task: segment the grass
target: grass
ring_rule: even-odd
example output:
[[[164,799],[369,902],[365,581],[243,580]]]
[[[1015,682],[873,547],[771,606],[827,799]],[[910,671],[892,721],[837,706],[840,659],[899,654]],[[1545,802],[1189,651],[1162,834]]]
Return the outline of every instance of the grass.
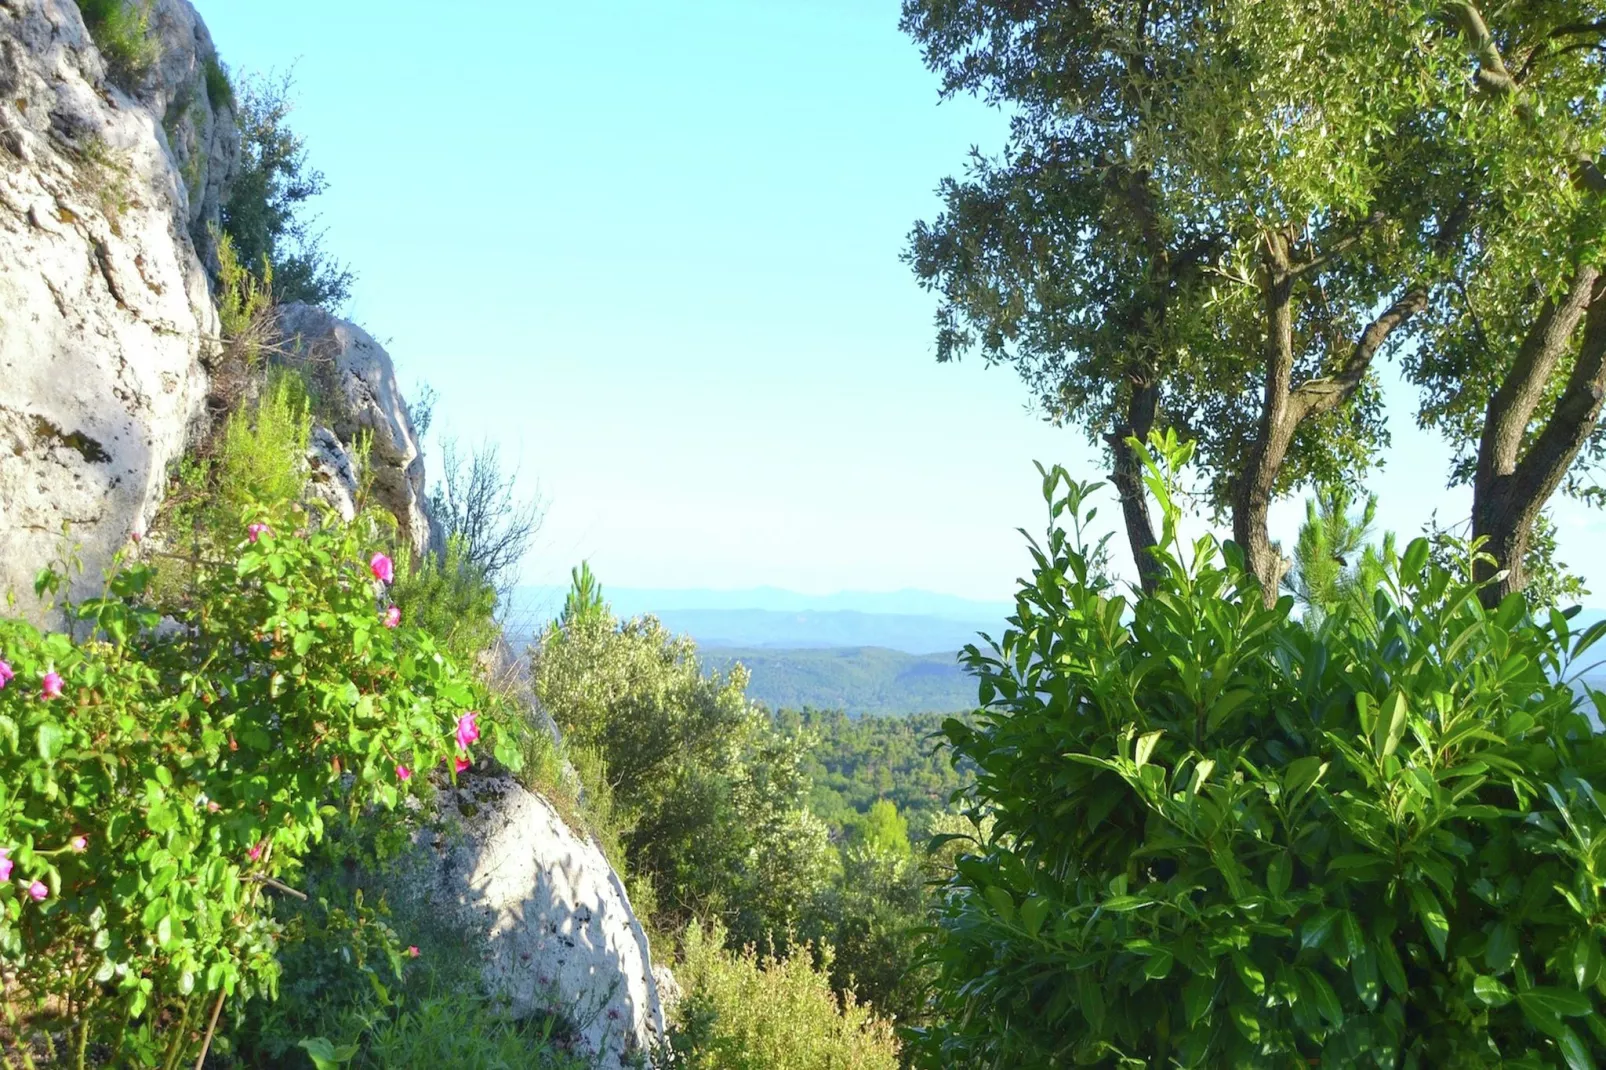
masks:
[[[78,0],[79,7],[91,36],[106,62],[112,79],[125,88],[130,88],[147,74],[159,57],[159,44],[150,34],[151,3],[126,0]]]
[[[232,111],[236,110],[236,100],[234,88],[226,70],[215,57],[210,57],[205,60],[204,77],[208,100],[214,111],[226,107]]]

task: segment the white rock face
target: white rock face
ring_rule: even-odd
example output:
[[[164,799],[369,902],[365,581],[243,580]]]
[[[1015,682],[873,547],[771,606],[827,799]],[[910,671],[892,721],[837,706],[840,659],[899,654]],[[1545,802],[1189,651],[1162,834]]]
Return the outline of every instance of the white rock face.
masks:
[[[457,789],[443,789],[438,807],[443,815],[460,814],[460,833],[421,833],[394,894],[421,898],[428,910],[451,925],[471,928],[486,935],[484,973],[488,986],[509,996],[514,1014],[558,1010],[575,1022],[598,1067],[616,1070],[632,1052],[649,1052],[665,1034],[664,1017],[646,938],[633,913],[620,881],[596,845],[575,835],[547,803],[508,777],[467,778]]]
[[[279,326],[289,358],[303,365],[312,382],[317,385],[331,435],[316,435],[311,456],[315,481],[332,488],[345,484],[347,499],[355,488],[355,464],[350,453],[360,434],[370,434],[369,470],[375,499],[396,518],[401,535],[421,554],[433,545],[430,522],[425,510],[424,460],[388,353],[366,331],[319,308],[299,303],[279,308]]]
[[[132,96],[112,83],[72,0],[0,0],[0,288],[0,594],[16,592],[19,611],[40,619],[30,587],[36,570],[61,556],[65,522],[85,568],[74,593],[101,590],[101,571],[132,530],[144,530],[161,496],[169,462],[181,453],[203,411],[208,379],[204,366],[218,329],[205,274],[190,237],[193,222],[207,219],[206,194],[226,178],[232,143],[217,115],[193,116],[194,156],[174,157],[161,119],[190,72],[203,71],[210,43],[186,0],[161,0],[153,11],[164,59]]]

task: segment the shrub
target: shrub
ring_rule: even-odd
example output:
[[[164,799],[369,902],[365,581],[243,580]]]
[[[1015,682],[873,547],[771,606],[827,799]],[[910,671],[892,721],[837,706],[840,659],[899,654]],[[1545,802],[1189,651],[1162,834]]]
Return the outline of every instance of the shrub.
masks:
[[[535,694],[559,725],[587,788],[592,813],[604,809],[634,882],[650,881],[667,927],[674,930],[698,914],[720,915],[741,941],[784,940],[825,876],[830,851],[825,826],[805,809],[810,784],[802,770],[802,741],[776,731],[766,715],[745,702],[743,673],[704,675],[691,640],[673,635],[652,618],[615,622],[585,571],[579,571],[564,616],[544,633],[533,653]]]
[[[224,1000],[275,992],[279,927],[262,895],[286,879],[335,813],[397,807],[411,790],[459,756],[461,719],[486,697],[476,681],[438,653],[430,637],[409,626],[386,628],[370,560],[382,528],[368,516],[341,525],[293,504],[260,502],[241,508],[232,545],[208,546],[189,560],[188,583],[168,596],[151,595],[149,567],[131,564],[112,574],[104,597],[66,608],[85,638],[40,632],[19,619],[0,621],[0,655],[8,664],[0,700],[0,876],[0,955],[5,959],[13,1044],[66,1032],[80,1067],[93,1055],[121,1066],[171,1065],[204,1044]],[[485,726],[498,760],[516,767],[518,754],[499,724]],[[58,587],[60,576],[45,573],[40,592]]]
[[[274,81],[264,79],[246,80],[240,88],[235,108],[241,133],[241,158],[222,209],[222,230],[232,238],[241,262],[252,266],[265,261],[271,265],[277,298],[284,303],[300,301],[334,308],[346,300],[353,280],[351,270],[329,257],[305,213],[307,201],[327,190],[325,176],[309,164],[304,141],[289,128],[289,78]]]
[[[225,109],[232,111],[236,109],[237,103],[233,84],[224,66],[214,57],[209,57],[205,60],[204,69],[205,86],[208,101],[214,110]]]
[[[945,729],[955,753],[976,763],[975,811],[997,819],[985,846],[959,860],[947,887],[936,957],[950,1021],[922,1038],[932,1065],[1045,1066],[1590,1066],[1606,1052],[1601,944],[1606,918],[1606,819],[1593,787],[1606,773],[1606,749],[1559,680],[1562,663],[1597,639],[1601,628],[1574,636],[1564,615],[1531,616],[1520,594],[1486,612],[1471,581],[1432,564],[1425,540],[1412,542],[1364,609],[1343,602],[1314,630],[1290,620],[1291,598],[1266,609],[1235,548],[1179,541],[1170,486],[1188,451],[1169,441],[1145,464],[1165,521],[1156,591],[1127,600],[1093,570],[1080,535],[1088,491],[1057,468],[1043,476],[1052,525],[1000,643],[965,652],[983,703],[972,727],[953,720]]]
[[[814,969],[806,946],[787,958],[760,957],[750,948],[735,953],[725,950],[725,935],[716,928],[707,932],[694,923],[685,934],[683,962],[677,966],[677,977],[686,992],[676,1011],[679,1022],[672,1041],[680,1064],[694,1070],[888,1070],[898,1067],[898,1046],[890,1025],[876,1018],[849,995],[839,1002],[833,994],[827,975]]]
[[[111,77],[126,88],[131,87],[147,73],[159,58],[158,43],[150,34],[151,0],[78,0],[80,11],[91,36],[106,62]]]

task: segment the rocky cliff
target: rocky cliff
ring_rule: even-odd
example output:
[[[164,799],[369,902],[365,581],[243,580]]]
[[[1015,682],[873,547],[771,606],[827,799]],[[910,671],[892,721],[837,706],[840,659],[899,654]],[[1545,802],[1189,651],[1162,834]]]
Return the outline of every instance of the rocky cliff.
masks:
[[[155,60],[139,73],[110,72],[73,0],[0,0],[0,596],[15,594],[15,612],[42,618],[31,590],[36,571],[73,551],[84,565],[74,595],[100,591],[102,570],[155,515],[175,462],[206,433],[222,340],[207,266],[216,267],[215,239],[241,149],[233,102],[208,31],[187,0],[152,0],[149,25]],[[617,877],[593,845],[564,826],[550,807],[510,781],[497,781],[465,820],[448,846],[422,848],[430,892],[456,921],[480,926],[487,941],[486,979],[526,1009],[544,997],[569,1009],[603,1066],[661,1034],[663,1025],[646,942]],[[367,333],[321,309],[293,305],[278,311],[279,357],[318,378],[320,410],[308,462],[313,488],[349,516],[356,487],[354,444],[367,439],[370,492],[396,517],[400,535],[421,551],[440,544],[424,505],[424,461],[388,356]]]

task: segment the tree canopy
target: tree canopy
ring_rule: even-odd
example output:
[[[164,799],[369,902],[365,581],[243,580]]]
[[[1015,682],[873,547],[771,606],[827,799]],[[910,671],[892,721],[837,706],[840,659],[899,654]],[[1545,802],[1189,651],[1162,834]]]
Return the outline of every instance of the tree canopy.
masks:
[[[920,280],[939,294],[938,359],[971,353],[1018,368],[1047,416],[1106,442],[1139,574],[1152,584],[1155,535],[1129,439],[1169,425],[1196,442],[1211,507],[1232,519],[1234,536],[1270,599],[1284,568],[1265,528],[1270,501],[1302,483],[1331,484],[1360,477],[1386,443],[1376,363],[1397,352],[1422,392],[1421,420],[1443,430],[1466,458],[1451,475],[1476,482],[1475,530],[1512,574],[1495,595],[1521,583],[1521,551],[1536,514],[1582,452],[1594,458],[1606,344],[1606,313],[1593,334],[1586,326],[1599,299],[1601,102],[1602,5],[1537,1],[1505,6],[1494,29],[1474,5],[1413,0],[1125,0],[1097,3],[906,0],[903,23],[950,94],[974,93],[1011,111],[1011,137],[998,155],[974,154],[965,176],[942,183],[943,213],[914,229],[908,257]]]

